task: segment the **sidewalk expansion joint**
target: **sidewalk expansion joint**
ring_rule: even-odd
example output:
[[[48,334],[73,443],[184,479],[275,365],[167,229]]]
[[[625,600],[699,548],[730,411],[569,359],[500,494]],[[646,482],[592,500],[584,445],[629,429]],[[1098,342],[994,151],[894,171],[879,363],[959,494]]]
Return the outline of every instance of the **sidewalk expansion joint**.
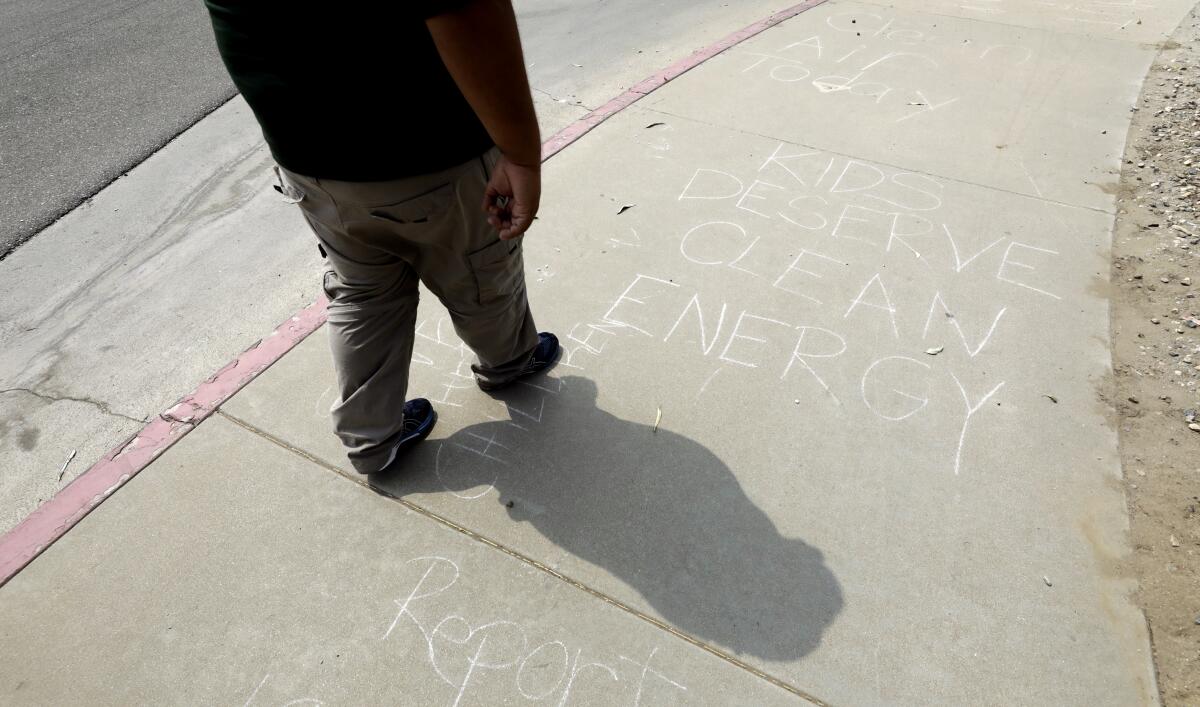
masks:
[[[790,146],[804,148],[905,172],[924,176],[934,180],[939,180],[1037,201],[1064,208],[1088,211],[1114,218],[1117,212],[1103,209],[1092,206],[1078,205],[1047,198],[1037,194],[1030,194],[1006,188],[916,169],[848,153],[799,142],[736,127],[715,123],[653,107],[638,105],[636,109],[666,117],[671,117],[717,129],[779,142]]]
[[[122,419],[142,425],[146,424],[149,420],[137,418],[115,411],[106,403],[86,397],[77,397],[62,395],[55,395],[39,392],[29,388],[15,387],[1,390],[0,395],[12,393],[23,393],[52,404],[58,402],[74,402],[89,405],[96,408],[106,415]]]
[[[972,22],[1024,31],[1043,31],[1050,35],[1072,37],[1078,37],[1089,40],[1109,41],[1134,45],[1159,44],[1155,42],[1147,42],[1104,36],[1097,36],[1090,34],[1034,27],[982,17],[970,17],[926,10],[913,10],[913,13],[946,20],[957,20]],[[1123,23],[1118,23],[1114,21],[1092,20],[1068,20],[1082,23],[1107,24],[1115,28],[1123,30],[1135,21],[1131,19]],[[896,5],[886,3],[881,0],[859,0],[863,4],[886,10],[896,11]],[[1099,5],[1109,4],[1115,6],[1133,7],[1133,4],[1113,3],[1095,3]],[[1049,3],[1043,3],[1048,7],[1054,7]],[[1164,42],[1169,36],[1163,35]]]
[[[357,485],[395,502],[413,512],[547,574],[611,606],[718,658],[729,664],[819,707],[830,707],[828,703],[783,680],[752,666],[722,650],[694,637],[603,592],[560,572],[521,552],[466,527],[440,514],[370,484],[362,476],[345,471],[219,408],[215,413],[245,430]]]

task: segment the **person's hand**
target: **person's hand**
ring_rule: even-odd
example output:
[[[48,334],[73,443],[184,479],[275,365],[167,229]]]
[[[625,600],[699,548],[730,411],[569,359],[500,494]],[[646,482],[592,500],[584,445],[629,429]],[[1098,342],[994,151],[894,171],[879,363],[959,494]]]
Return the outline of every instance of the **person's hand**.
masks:
[[[499,237],[503,240],[515,239],[525,233],[532,223],[538,211],[541,196],[540,165],[522,166],[511,162],[502,155],[494,169],[486,189],[483,208],[488,215],[488,222],[499,231]]]

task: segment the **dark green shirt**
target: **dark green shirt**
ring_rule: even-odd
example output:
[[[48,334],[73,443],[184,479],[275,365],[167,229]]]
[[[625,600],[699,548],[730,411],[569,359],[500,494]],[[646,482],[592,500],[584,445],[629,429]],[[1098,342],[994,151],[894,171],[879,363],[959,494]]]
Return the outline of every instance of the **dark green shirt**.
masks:
[[[492,146],[491,139],[447,71],[426,28],[425,18],[462,6],[467,0],[404,0],[397,2],[290,0],[207,0],[219,50],[234,82],[257,117],[276,161],[291,171],[312,177],[353,181],[382,181],[438,171],[477,157]]]

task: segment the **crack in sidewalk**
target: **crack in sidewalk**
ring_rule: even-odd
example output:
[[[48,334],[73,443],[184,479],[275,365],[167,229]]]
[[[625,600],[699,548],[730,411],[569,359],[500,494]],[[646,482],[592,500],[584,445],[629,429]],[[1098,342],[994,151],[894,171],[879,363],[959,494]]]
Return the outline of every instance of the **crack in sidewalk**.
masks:
[[[584,109],[590,112],[594,110],[594,109],[586,105],[581,101],[576,98],[575,100],[570,100],[556,96],[549,92],[535,87],[531,87],[531,91],[541,94],[560,104],[576,106]]]
[[[75,402],[92,406],[96,408],[106,415],[119,418],[142,425],[147,424],[148,420],[143,418],[138,418],[115,411],[106,403],[90,398],[47,394],[28,388],[14,387],[0,390],[0,395],[18,392],[27,394],[50,403],[61,402]]]

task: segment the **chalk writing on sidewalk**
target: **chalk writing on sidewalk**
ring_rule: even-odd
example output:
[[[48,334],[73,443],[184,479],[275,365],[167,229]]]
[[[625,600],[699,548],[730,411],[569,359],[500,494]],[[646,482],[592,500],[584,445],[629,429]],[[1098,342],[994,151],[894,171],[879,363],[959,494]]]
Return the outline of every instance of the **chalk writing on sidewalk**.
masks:
[[[259,694],[272,676],[268,672],[255,687],[242,707],[251,707],[255,705],[278,704],[282,707],[298,707],[301,705],[309,705],[315,707],[321,707],[326,704],[317,698],[309,697],[304,697],[287,700],[286,702],[278,703],[259,698]]]
[[[823,28],[809,36],[763,49],[739,51],[743,74],[811,91],[814,95],[841,96],[877,112],[884,112],[895,123],[901,123],[936,112],[940,114],[961,105],[961,97],[944,88],[941,79],[942,63],[948,58],[958,64],[970,63],[982,69],[1019,66],[1034,59],[1034,50],[1027,46],[999,43],[982,44],[959,38],[940,35],[928,27],[908,26],[894,19],[868,12],[846,12],[829,15]]]
[[[468,619],[468,608],[455,608],[470,600],[470,593],[455,590],[461,576],[460,564],[443,556],[425,556],[408,561],[420,574],[409,590],[395,600],[396,610],[380,639],[393,642],[401,631],[417,637],[424,646],[430,669],[453,690],[452,706],[489,700],[476,694],[472,700],[465,696],[486,682],[493,700],[501,698],[496,693],[497,685],[529,701],[565,706],[590,691],[593,696],[603,695],[607,703],[639,706],[673,701],[688,688],[663,672],[655,660],[659,649],[653,648],[648,654],[631,657],[619,652],[600,652],[571,636],[540,636],[523,623],[502,618]]]
[[[971,437],[986,421],[985,405],[1005,388],[1004,363],[992,353],[998,345],[1012,347],[1022,336],[1014,312],[1062,300],[1052,276],[1060,253],[1037,242],[1037,233],[995,232],[977,218],[966,224],[944,213],[947,186],[928,175],[882,167],[851,158],[780,143],[749,173],[714,164],[694,168],[674,198],[681,206],[704,204],[704,217],[680,230],[674,241],[682,268],[666,263],[662,272],[633,272],[606,302],[598,321],[583,326],[589,335],[570,354],[599,355],[620,336],[659,342],[684,355],[711,361],[713,367],[686,365],[681,370],[703,370],[696,397],[704,393],[719,374],[751,376],[833,409],[860,409],[884,423],[898,423],[936,413],[936,419],[958,421],[941,435],[940,447],[952,450],[941,467],[952,474],[963,474]],[[744,293],[775,292],[769,299]],[[925,349],[945,354],[934,360]]]
[[[584,637],[546,626],[546,622],[521,622],[489,615],[472,599],[480,595],[458,587],[463,574],[458,561],[439,555],[414,557],[405,563],[407,577],[380,627],[370,640],[394,647],[396,659],[422,655],[431,676],[446,685],[444,705],[501,703],[518,696],[527,702],[559,706],[597,702],[634,707],[683,703],[689,689],[678,676],[668,672],[659,647],[637,650],[598,648]],[[273,674],[268,672],[251,690],[242,707],[297,707],[301,705],[323,706],[331,703],[315,697],[281,697],[282,687],[269,699]],[[386,662],[391,653],[371,649]],[[398,644],[419,647],[419,654]]]

